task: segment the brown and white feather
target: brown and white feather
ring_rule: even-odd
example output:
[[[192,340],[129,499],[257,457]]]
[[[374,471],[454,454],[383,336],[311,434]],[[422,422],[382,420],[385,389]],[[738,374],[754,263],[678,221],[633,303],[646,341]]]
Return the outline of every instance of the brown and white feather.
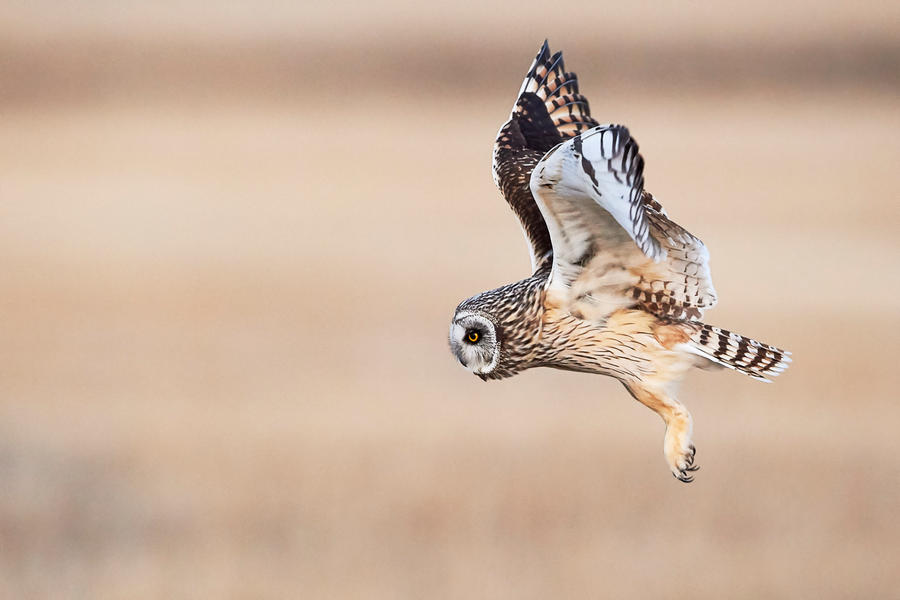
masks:
[[[533,272],[549,265],[553,249],[544,219],[532,195],[529,185],[532,171],[547,151],[559,143],[597,125],[596,121],[590,115],[588,100],[579,94],[577,75],[565,71],[562,52],[551,54],[546,40],[526,73],[508,121],[500,128],[493,149],[492,169],[494,181],[518,218],[529,246]]]

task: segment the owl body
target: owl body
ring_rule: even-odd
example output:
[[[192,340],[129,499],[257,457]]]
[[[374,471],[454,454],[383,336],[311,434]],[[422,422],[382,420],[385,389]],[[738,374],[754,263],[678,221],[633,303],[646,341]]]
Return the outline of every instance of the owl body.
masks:
[[[664,454],[672,474],[682,482],[691,482],[696,469],[691,415],[675,396],[677,384],[692,367],[724,366],[763,381],[782,372],[790,361],[789,352],[701,322],[703,312],[717,302],[708,264],[709,254],[703,242],[670,219],[660,203],[644,187],[644,162],[628,129],[618,125],[600,125],[591,117],[588,102],[579,92],[576,75],[565,71],[561,53],[550,54],[546,41],[527,73],[508,121],[499,130],[493,153],[494,180],[520,222],[531,252],[532,276],[471,297],[458,305],[450,327],[450,346],[459,363],[484,380],[508,378],[528,368],[545,367],[611,376],[622,382],[632,396],[659,414],[665,423]]]
[[[572,314],[559,299],[545,289],[547,279],[538,277],[524,280],[477,295],[460,304],[455,313],[482,315],[490,321],[503,342],[496,365],[487,372],[478,373],[484,380],[507,378],[529,368],[546,367],[611,376],[627,385],[633,382],[646,381],[660,374],[665,378],[682,374],[698,362],[694,354],[671,349],[678,343],[689,341],[689,335],[679,323],[667,323],[645,311],[621,308],[603,317],[590,320]]]

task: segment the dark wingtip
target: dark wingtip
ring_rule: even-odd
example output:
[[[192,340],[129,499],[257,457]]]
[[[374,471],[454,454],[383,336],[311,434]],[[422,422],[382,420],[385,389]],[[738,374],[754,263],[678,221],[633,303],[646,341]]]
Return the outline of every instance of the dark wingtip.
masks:
[[[545,39],[537,55],[538,60],[541,56],[546,56],[550,54],[550,50],[548,41],[549,40]]]

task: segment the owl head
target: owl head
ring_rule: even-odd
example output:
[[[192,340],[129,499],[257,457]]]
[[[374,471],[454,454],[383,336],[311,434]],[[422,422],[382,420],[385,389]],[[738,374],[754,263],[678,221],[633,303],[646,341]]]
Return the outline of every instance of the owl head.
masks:
[[[450,325],[449,340],[452,352],[463,367],[485,380],[497,366],[500,359],[500,343],[495,324],[486,313],[458,309]]]

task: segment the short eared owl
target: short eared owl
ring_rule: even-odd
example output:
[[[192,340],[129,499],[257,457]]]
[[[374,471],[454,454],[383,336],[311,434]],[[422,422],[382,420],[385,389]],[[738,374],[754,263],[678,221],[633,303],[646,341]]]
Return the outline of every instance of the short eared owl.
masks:
[[[690,368],[721,365],[763,381],[782,372],[790,361],[789,352],[701,322],[702,311],[713,306],[717,300],[710,276],[707,249],[701,241],[669,218],[660,203],[643,188],[643,160],[627,128],[619,125],[601,125],[591,116],[587,99],[579,93],[576,75],[565,70],[561,52],[551,54],[546,41],[527,73],[509,120],[501,127],[493,151],[494,180],[518,218],[530,245],[533,274],[529,278],[472,297],[458,305],[450,327],[450,346],[459,363],[483,379],[500,379],[537,366],[608,375],[621,381],[633,397],[659,414],[665,422],[664,454],[673,476],[686,483],[693,480],[695,449],[691,441],[692,420],[688,410],[674,397],[675,386]]]

